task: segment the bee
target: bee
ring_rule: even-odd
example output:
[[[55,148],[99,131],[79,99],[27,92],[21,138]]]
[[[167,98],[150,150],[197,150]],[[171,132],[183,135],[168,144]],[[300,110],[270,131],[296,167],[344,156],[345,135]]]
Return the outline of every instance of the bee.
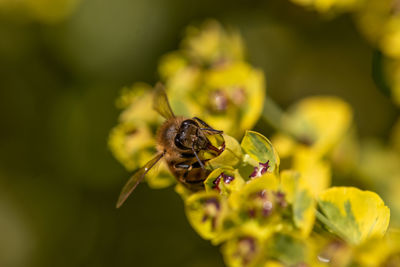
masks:
[[[220,135],[224,132],[214,129],[202,120],[196,117],[191,118],[187,118],[180,116],[175,116],[171,108],[164,88],[162,84],[158,83],[155,87],[155,92],[153,102],[153,108],[162,116],[167,120],[159,127],[157,134],[157,155],[134,173],[124,186],[119,196],[117,203],[117,208],[119,208],[151,169],[162,159],[164,159],[169,169],[176,179],[191,191],[198,191],[204,188],[204,182],[210,172],[205,168],[205,164],[210,159],[204,159],[202,156],[206,151],[215,157],[219,155],[223,152],[225,145],[223,141],[219,149],[212,144],[207,136],[214,135]]]

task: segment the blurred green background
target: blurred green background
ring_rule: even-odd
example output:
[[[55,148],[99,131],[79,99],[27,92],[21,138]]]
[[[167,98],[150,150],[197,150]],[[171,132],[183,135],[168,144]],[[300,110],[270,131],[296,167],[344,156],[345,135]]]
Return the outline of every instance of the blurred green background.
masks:
[[[156,73],[158,59],[166,52],[177,49],[185,26],[212,17],[240,31],[247,46],[248,58],[251,64],[265,70],[268,95],[284,108],[306,95],[333,94],[341,97],[353,106],[356,124],[362,137],[375,136],[385,139],[399,112],[391,102],[378,91],[371,78],[372,49],[356,29],[349,15],[328,19],[283,0],[228,1],[96,0],[82,0],[63,18],[49,20],[25,11],[4,7],[7,0],[0,3],[0,161],[0,267],[50,266],[222,266],[223,262],[218,250],[195,233],[186,220],[181,199],[172,189],[152,190],[143,184],[119,211],[114,208],[120,189],[129,175],[113,157],[107,147],[108,131],[116,124],[118,113],[114,104],[121,88],[139,80],[153,84],[158,80]],[[269,137],[270,130],[260,123],[257,128]],[[45,3],[39,9],[45,14],[52,14],[52,9],[45,10],[46,1],[38,1]]]

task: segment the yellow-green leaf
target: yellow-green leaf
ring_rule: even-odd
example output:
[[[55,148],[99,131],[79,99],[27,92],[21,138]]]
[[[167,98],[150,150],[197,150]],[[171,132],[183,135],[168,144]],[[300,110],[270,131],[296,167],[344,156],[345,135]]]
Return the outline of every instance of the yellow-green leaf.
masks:
[[[389,208],[385,205],[381,198],[375,193],[369,191],[365,191],[352,187],[333,187],[323,192],[319,195],[318,203],[321,213],[317,213],[318,219],[331,231],[351,244],[359,244],[372,237],[382,237],[385,233],[389,224],[390,212]]]
[[[279,157],[271,143],[268,139],[259,133],[252,131],[247,131],[243,139],[242,138],[241,146],[244,152],[259,163],[265,163],[269,161],[269,167],[268,172],[277,171],[279,167],[280,161]]]
[[[223,136],[225,141],[225,148],[223,152],[219,156],[208,161],[207,166],[211,168],[211,169],[215,169],[223,167],[234,167],[240,163],[243,157],[240,145],[239,144],[236,140],[236,139],[228,135],[224,134]]]
[[[295,226],[300,229],[303,237],[307,237],[311,231],[314,224],[315,218],[315,202],[310,191],[304,184],[299,181],[301,178],[299,173],[295,171],[286,170],[281,173],[281,190],[285,193],[286,199],[292,205],[293,219]]]

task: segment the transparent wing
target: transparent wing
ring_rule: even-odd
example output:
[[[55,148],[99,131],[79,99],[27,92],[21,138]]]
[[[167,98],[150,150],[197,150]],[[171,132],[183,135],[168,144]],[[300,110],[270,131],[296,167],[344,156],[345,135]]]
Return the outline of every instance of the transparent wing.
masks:
[[[157,83],[155,87],[155,92],[153,102],[153,108],[162,116],[166,119],[169,119],[175,117],[175,116],[170,106],[165,90],[164,86],[160,83]]]
[[[124,186],[119,196],[116,207],[119,208],[125,201],[128,197],[142,180],[150,169],[162,158],[164,154],[161,153],[148,162],[141,168],[132,175],[132,176]]]

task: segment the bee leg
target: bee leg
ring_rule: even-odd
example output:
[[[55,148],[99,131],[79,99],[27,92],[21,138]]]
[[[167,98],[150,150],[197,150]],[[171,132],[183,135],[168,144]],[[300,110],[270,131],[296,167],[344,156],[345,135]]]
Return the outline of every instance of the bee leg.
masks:
[[[205,169],[205,167],[201,160],[199,158],[193,146],[192,145],[192,150],[196,158],[202,169]]]
[[[208,125],[208,124],[199,118],[197,117],[193,117],[193,120],[195,120],[204,126],[204,127],[208,128],[212,128],[212,127]]]
[[[207,131],[211,133],[212,134],[222,134],[223,132],[223,131],[212,129],[214,128],[200,128],[200,130]]]
[[[214,146],[210,143],[207,145],[207,148],[214,151],[218,153],[219,156],[225,149],[225,141],[222,145],[221,149],[218,149],[218,148]]]
[[[214,129],[205,122],[199,118],[197,117],[193,117],[193,119],[200,123],[200,124],[204,126],[203,128],[200,128],[201,130],[211,132],[213,134],[221,134],[224,132],[219,130]]]

